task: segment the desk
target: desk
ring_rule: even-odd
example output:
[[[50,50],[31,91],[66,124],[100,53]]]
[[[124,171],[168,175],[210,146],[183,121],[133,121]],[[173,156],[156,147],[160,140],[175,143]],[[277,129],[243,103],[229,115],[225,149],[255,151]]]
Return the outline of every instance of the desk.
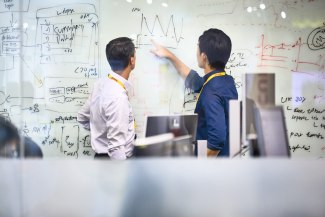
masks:
[[[134,160],[123,162],[84,160],[0,160],[0,216],[166,216],[242,216],[317,216],[321,217],[325,216],[325,175],[324,171],[325,161],[309,161],[282,159],[235,159],[213,160],[179,159],[152,159]]]

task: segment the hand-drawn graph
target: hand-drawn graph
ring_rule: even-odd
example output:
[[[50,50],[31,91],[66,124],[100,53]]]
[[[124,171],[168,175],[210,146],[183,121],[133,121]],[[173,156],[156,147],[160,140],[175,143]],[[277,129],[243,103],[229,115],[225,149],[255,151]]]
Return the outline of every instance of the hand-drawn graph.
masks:
[[[137,36],[136,44],[139,47],[146,45],[151,45],[153,44],[149,41],[153,38],[156,38],[160,40],[162,39],[165,47],[174,49],[177,48],[182,39],[184,39],[182,35],[183,27],[183,19],[181,19],[180,24],[176,26],[173,14],[169,18],[168,24],[164,26],[163,24],[162,26],[161,16],[160,18],[157,14],[154,18],[152,23],[149,22],[147,17],[142,14],[141,19],[141,23],[140,32]]]
[[[320,41],[310,44],[307,42],[305,42],[300,38],[291,42],[270,43],[266,40],[266,36],[263,34],[261,37],[261,42],[259,46],[260,52],[258,56],[259,62],[258,67],[282,70],[287,70],[287,71],[303,73],[310,75],[316,78],[317,82],[317,87],[320,91],[325,89],[325,54],[321,50],[321,45]],[[318,47],[314,49],[310,49],[310,46]],[[310,50],[314,51],[310,53]],[[310,55],[306,55],[307,52]]]
[[[324,72],[325,60],[325,55],[320,53],[316,53],[310,57],[303,55],[302,51],[308,49],[309,43],[303,42],[301,38],[291,42],[269,43],[266,39],[266,37],[263,33],[261,36],[261,43],[257,46],[260,50],[258,67],[271,67],[276,68],[287,69],[291,71],[308,73],[310,71],[317,71]]]
[[[38,32],[36,41],[41,42],[41,55],[40,60],[41,64],[70,63],[90,64],[95,66],[96,58],[96,53],[98,53],[98,17],[96,13],[95,6],[90,4],[75,4],[73,5],[66,5],[54,7],[39,9],[36,14],[37,22],[37,30]]]

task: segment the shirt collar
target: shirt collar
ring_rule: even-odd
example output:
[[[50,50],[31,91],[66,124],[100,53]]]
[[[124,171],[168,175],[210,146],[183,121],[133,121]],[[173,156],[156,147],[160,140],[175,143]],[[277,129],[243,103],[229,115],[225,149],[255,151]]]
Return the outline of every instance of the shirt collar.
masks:
[[[212,75],[219,72],[224,72],[224,69],[216,69],[208,73],[203,76],[204,82],[207,81],[208,78]]]
[[[130,82],[118,74],[112,71],[108,74],[111,74],[112,76],[113,77],[123,83],[123,84],[127,90],[127,91],[131,91],[130,90],[132,86]]]

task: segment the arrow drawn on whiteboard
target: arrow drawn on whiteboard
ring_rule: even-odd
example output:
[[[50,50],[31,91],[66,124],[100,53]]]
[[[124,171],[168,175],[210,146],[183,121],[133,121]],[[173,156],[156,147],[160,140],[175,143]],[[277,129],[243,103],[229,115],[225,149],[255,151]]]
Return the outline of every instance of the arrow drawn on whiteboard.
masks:
[[[0,91],[0,94],[4,95],[5,97],[4,96],[4,100],[0,101],[0,105],[2,105],[6,103],[11,103],[11,100],[18,99],[39,99],[43,100],[46,98],[38,98],[26,96],[21,97],[15,96],[10,96],[10,94],[7,95],[9,96],[5,96],[5,95],[6,94],[2,91]]]
[[[37,76],[31,69],[27,63],[22,56],[19,56],[24,64],[25,64],[27,68],[34,76],[37,82],[38,86],[38,87],[42,87],[43,86],[43,82],[42,79]]]
[[[15,22],[14,19],[13,13],[11,13],[11,18],[10,23],[11,27],[15,27],[17,23],[17,19]]]
[[[9,99],[10,95],[6,96],[6,94],[2,91],[0,91],[0,105],[2,105],[9,102],[8,97]]]
[[[7,102],[10,103],[12,99],[34,99],[39,100],[43,100],[46,98],[42,98],[28,97],[11,97],[9,94],[6,99]]]

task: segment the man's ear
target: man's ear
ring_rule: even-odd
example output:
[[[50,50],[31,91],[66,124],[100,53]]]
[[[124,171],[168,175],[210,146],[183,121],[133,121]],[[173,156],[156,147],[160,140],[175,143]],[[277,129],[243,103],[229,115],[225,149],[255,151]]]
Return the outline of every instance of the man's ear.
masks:
[[[203,52],[199,55],[201,55],[202,59],[204,62],[208,62],[208,60],[207,55]]]
[[[207,56],[203,51],[201,54],[204,60],[207,60]]]
[[[135,57],[134,56],[130,58],[130,62],[132,65],[135,64]]]
[[[135,54],[134,56],[130,58],[130,64],[132,68],[132,70],[135,66],[136,59]]]

